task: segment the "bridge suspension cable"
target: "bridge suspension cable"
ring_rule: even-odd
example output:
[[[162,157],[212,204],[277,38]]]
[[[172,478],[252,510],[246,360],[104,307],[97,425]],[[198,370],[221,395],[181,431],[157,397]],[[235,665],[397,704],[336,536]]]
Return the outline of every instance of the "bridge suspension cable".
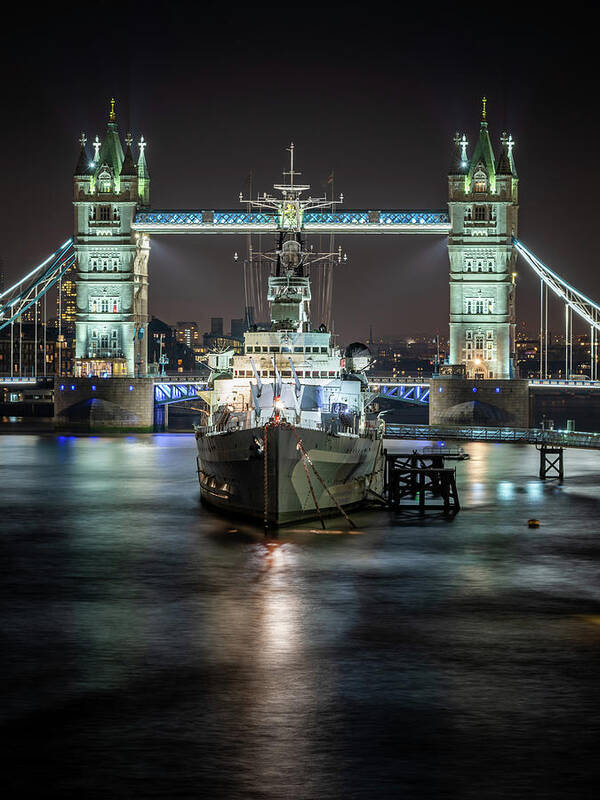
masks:
[[[590,376],[593,381],[597,378],[598,344],[598,331],[600,331],[600,306],[562,278],[539,259],[521,242],[513,237],[513,243],[517,251],[540,278],[540,377],[547,376],[548,368],[548,288],[565,303],[565,376],[567,377],[573,372],[573,311],[590,326]]]
[[[543,282],[577,314],[596,330],[600,330],[600,306],[585,295],[577,290],[542,262],[519,240],[513,238],[513,243],[518,251],[537,274]]]
[[[29,308],[33,306],[60,280],[75,261],[75,255],[72,238],[69,238],[59,249],[17,282],[0,294],[0,331],[20,318]]]

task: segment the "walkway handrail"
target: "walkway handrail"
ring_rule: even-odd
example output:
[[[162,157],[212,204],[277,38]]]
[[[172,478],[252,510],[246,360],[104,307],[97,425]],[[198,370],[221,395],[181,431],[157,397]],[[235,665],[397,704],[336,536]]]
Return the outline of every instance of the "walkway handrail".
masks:
[[[461,440],[518,443],[541,445],[553,445],[561,447],[569,447],[591,449],[600,449],[600,433],[568,431],[546,430],[538,428],[519,428],[468,426],[434,425],[410,425],[385,422],[384,438],[395,439],[421,439],[434,440],[457,439]]]

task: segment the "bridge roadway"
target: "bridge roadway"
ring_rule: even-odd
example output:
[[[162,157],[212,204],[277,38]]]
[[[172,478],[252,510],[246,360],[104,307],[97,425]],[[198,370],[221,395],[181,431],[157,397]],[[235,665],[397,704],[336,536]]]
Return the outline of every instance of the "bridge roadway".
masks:
[[[437,425],[415,425],[384,422],[386,439],[424,440],[433,441],[451,439],[458,440],[515,443],[590,449],[600,449],[600,433],[523,428]],[[154,406],[164,406],[200,398],[202,392],[208,389],[207,380],[198,376],[179,375],[175,376],[154,376]],[[378,396],[390,396],[395,390],[397,399],[403,399],[413,391],[415,393],[405,401],[419,404],[428,404],[429,384],[428,379],[407,378],[400,381],[380,378],[369,382],[369,388]],[[530,387],[552,387],[570,389],[600,389],[600,381],[580,380],[531,379],[529,383]],[[55,379],[51,376],[36,376],[0,377],[0,385],[11,387],[51,387]],[[67,388],[68,378],[62,378],[66,383],[59,388]]]
[[[417,406],[429,405],[430,384],[428,379],[406,377],[401,379],[394,379],[373,377],[369,382],[369,389],[379,397],[392,399]],[[205,378],[195,375],[169,375],[167,376],[154,376],[154,401],[156,405],[165,405],[190,400],[201,397],[201,392],[209,389]],[[577,379],[564,380],[554,379],[531,379],[528,385],[533,388],[600,390],[600,381]],[[45,377],[24,376],[20,377],[0,377],[0,385],[18,387],[48,386],[53,380],[52,376]]]

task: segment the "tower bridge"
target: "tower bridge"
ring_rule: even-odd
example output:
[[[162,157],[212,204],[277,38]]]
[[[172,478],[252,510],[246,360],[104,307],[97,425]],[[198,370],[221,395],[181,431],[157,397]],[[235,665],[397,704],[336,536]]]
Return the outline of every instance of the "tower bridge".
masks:
[[[450,363],[440,368],[440,375],[418,391],[407,383],[384,387],[381,392],[409,402],[434,404],[444,392],[468,404],[466,392],[478,388],[473,382],[482,381],[481,392],[485,394],[492,382],[511,382],[511,391],[518,391],[515,377],[516,261],[519,254],[540,280],[539,380],[548,379],[548,296],[553,295],[563,303],[566,347],[566,377],[572,372],[573,313],[590,327],[590,387],[595,388],[598,375],[598,332],[600,328],[600,306],[579,291],[532,253],[518,238],[519,183],[512,136],[502,133],[496,156],[488,128],[486,104],[484,100],[477,137],[471,155],[466,134],[455,134],[453,157],[448,176],[448,210],[407,209],[311,210],[292,223],[307,236],[315,234],[436,235],[448,237],[450,296]],[[145,154],[147,143],[141,135],[134,158],[133,137],[128,133],[122,143],[114,104],[111,100],[105,135],[92,141],[93,155],[89,152],[85,135],[80,135],[80,150],[73,178],[74,234],[49,258],[0,295],[0,331],[10,325],[11,343],[15,325],[33,308],[37,322],[40,303],[51,288],[60,284],[66,272],[75,262],[77,294],[75,379],[106,377],[129,379],[147,375],[148,273],[151,236],[177,234],[275,234],[285,230],[294,211],[283,198],[279,206],[262,207],[258,197],[251,210],[237,209],[161,210],[150,207],[150,176]],[[530,382],[522,381],[521,391],[529,391]],[[10,375],[16,377],[12,357]]]

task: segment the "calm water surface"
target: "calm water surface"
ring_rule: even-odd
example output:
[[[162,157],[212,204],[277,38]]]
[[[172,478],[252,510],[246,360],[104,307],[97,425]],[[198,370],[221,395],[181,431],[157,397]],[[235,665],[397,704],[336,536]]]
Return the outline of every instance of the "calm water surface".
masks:
[[[193,436],[182,434],[122,437],[0,436],[0,467],[3,666],[4,796],[17,798],[36,785],[36,797],[129,798],[596,798],[600,725],[600,585],[599,578],[600,453],[568,451],[564,486],[538,481],[538,455],[532,447],[468,444],[471,460],[456,465],[463,510],[454,521],[409,519],[380,511],[355,515],[360,534],[345,536],[343,523],[331,520],[329,536],[296,529],[267,540],[259,529],[217,516],[199,504]],[[540,529],[527,528],[530,516],[540,519]]]

